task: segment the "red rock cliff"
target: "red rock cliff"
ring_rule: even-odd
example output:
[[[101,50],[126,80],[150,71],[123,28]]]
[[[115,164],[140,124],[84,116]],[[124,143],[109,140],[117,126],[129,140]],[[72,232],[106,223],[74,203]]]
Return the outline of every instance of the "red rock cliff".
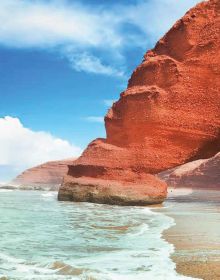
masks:
[[[194,161],[180,166],[171,170],[165,171],[157,175],[162,179],[171,187],[182,187],[186,188],[209,189],[220,189],[220,152],[214,156],[208,159]]]
[[[166,196],[166,185],[151,174],[155,174],[189,161],[214,155],[220,148],[220,106],[219,79],[220,69],[219,65],[220,59],[219,49],[220,43],[220,20],[219,16],[220,2],[216,0],[209,0],[198,5],[192,9],[172,27],[170,31],[156,44],[155,48],[147,52],[142,62],[133,73],[128,83],[128,88],[121,95],[119,100],[111,108],[105,118],[105,123],[107,138],[94,140],[87,148],[79,159],[71,166],[59,193],[59,199],[63,200],[86,201],[116,204],[141,204],[160,203]]]
[[[63,180],[63,177],[67,174],[68,170],[68,164],[72,164],[74,160],[75,159],[69,159],[67,160],[57,161],[53,161],[45,163],[40,165],[26,170],[14,179],[11,183],[12,185],[16,185],[21,187],[30,188],[39,188],[41,189],[48,188],[56,191],[61,184]]]

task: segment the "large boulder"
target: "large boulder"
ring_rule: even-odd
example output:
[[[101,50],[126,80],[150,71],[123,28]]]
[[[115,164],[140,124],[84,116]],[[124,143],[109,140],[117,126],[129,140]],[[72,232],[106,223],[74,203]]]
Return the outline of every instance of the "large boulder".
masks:
[[[97,139],[90,144],[79,159],[71,165],[60,189],[58,198],[62,200],[85,201],[116,204],[128,204],[128,197],[127,186],[135,194],[130,203],[138,205],[160,203],[166,198],[166,184],[161,182],[155,177],[150,176],[192,160],[213,156],[220,148],[220,97],[219,88],[220,82],[219,78],[220,70],[219,64],[220,58],[220,20],[219,16],[220,2],[216,0],[209,0],[201,3],[192,9],[170,29],[166,35],[156,44],[155,48],[147,52],[142,62],[133,73],[128,83],[128,88],[121,94],[120,98],[111,108],[105,118],[106,139]],[[106,197],[111,193],[111,199],[102,199],[106,191]],[[81,189],[82,195],[78,195]]]

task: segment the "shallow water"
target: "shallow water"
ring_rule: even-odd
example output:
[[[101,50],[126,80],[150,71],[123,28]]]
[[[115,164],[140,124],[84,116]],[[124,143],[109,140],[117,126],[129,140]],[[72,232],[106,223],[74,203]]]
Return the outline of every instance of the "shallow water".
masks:
[[[176,245],[175,255],[184,259],[190,259],[200,261],[207,261],[205,260],[214,261],[220,261],[220,190],[195,190],[189,195],[172,196],[163,204],[167,207],[155,211],[161,211],[165,214],[174,218],[176,223],[175,227],[169,229],[167,237],[168,240]]]
[[[175,265],[169,257],[174,250],[172,245],[163,240],[161,235],[164,230],[174,225],[174,220],[163,213],[153,211],[149,208],[131,207],[122,207],[84,203],[57,202],[56,193],[50,192],[18,191],[12,191],[0,190],[0,277],[5,276],[11,279],[47,279],[58,279],[118,280],[122,279],[129,280],[176,280],[193,279],[176,274]]]

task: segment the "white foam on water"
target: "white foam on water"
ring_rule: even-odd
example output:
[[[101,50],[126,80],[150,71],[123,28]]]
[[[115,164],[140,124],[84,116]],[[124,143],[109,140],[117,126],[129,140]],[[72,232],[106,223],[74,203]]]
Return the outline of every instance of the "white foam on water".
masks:
[[[144,215],[151,216],[152,225],[144,224],[137,226],[133,229],[133,233],[129,232],[124,236],[124,244],[128,243],[133,245],[132,248],[123,250],[110,253],[103,255],[103,254],[91,260],[88,258],[86,265],[93,269],[101,269],[100,273],[91,273],[84,279],[89,279],[90,276],[100,280],[144,280],[148,279],[153,280],[192,280],[193,278],[180,275],[175,271],[175,264],[170,257],[174,250],[174,246],[165,241],[162,237],[162,232],[175,224],[174,219],[166,216],[164,214],[153,212],[149,209],[141,209],[136,208],[140,215]],[[117,269],[117,273],[113,271]]]
[[[8,210],[9,218],[6,214],[0,220],[0,235],[4,234],[7,229],[8,234],[4,239],[0,239],[0,275],[8,277],[12,280],[33,280],[37,279],[54,280],[88,280],[92,279],[101,280],[191,280],[194,278],[179,275],[175,269],[175,264],[170,257],[174,250],[174,246],[163,239],[162,232],[175,224],[174,219],[162,213],[154,212],[153,209],[140,207],[123,207],[82,203],[60,203],[55,200],[56,192],[39,193],[35,192],[19,193],[10,194],[4,194],[5,208],[1,208],[1,196],[0,200],[0,212]],[[78,275],[67,271],[63,272],[61,268],[52,268],[55,262],[63,263],[72,268],[81,271]],[[6,204],[10,198],[10,204]]]
[[[58,275],[55,273],[59,270],[53,270],[43,265],[29,263],[25,260],[16,258],[2,253],[0,253],[0,270],[2,270],[6,271],[5,275],[0,272],[0,276],[8,278],[7,271],[11,276],[10,279],[25,279],[29,280],[40,279],[45,279],[49,280],[58,279],[56,280],[63,279],[65,280],[70,279],[78,279],[76,278],[75,278],[63,275]],[[1,262],[4,261],[4,263]]]
[[[131,233],[128,234],[131,236],[138,236],[144,234],[149,228],[150,227],[146,224],[142,224],[144,225],[140,225],[139,228],[138,226],[135,232]]]
[[[41,196],[44,201],[48,201],[56,199],[57,195],[57,192],[51,191],[47,191],[49,192],[45,192],[41,194]]]
[[[127,250],[100,257],[95,260],[102,268],[102,272],[101,275],[97,274],[92,274],[96,279],[117,280],[144,280],[148,279],[153,280],[193,280],[194,278],[184,276],[177,273],[175,269],[175,263],[170,259],[171,255],[174,251],[174,246],[165,241],[162,237],[162,232],[175,224],[175,220],[164,215],[164,214],[153,212],[149,209],[139,209],[141,214],[151,215],[155,228],[145,224],[136,227],[136,234],[127,233],[127,237],[134,246],[131,251]],[[142,246],[143,250],[141,252],[137,239],[142,237],[143,239]],[[108,270],[113,270],[117,263],[118,270],[117,274]],[[146,235],[146,243],[144,243],[144,238]],[[137,247],[137,251],[135,251],[135,243]]]
[[[33,272],[34,271],[38,273],[50,274],[51,272],[51,271],[45,268],[41,267],[37,267],[37,266],[30,263],[27,263],[27,261],[23,259],[17,258],[1,253],[0,254],[0,261],[4,260],[5,261],[4,264],[1,264],[1,269],[5,269],[6,270],[11,269],[15,270],[19,273]]]
[[[42,197],[53,197],[57,195],[57,192],[49,191],[40,195],[44,196]]]
[[[12,192],[13,190],[8,189],[4,189],[0,187],[0,192],[4,193],[8,192]]]

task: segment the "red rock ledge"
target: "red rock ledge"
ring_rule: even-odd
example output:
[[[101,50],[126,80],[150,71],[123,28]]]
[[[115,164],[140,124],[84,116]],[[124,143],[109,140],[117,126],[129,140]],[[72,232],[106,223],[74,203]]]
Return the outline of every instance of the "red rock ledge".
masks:
[[[220,2],[216,0],[209,0],[201,3],[186,13],[156,45],[154,49],[147,52],[142,62],[133,73],[128,83],[128,88],[121,95],[119,100],[111,108],[105,118],[106,139],[97,139],[90,144],[79,159],[72,164],[59,191],[58,200],[84,201],[125,205],[144,205],[160,203],[166,198],[166,184],[152,175],[195,159],[211,157],[220,150],[220,101],[219,82],[220,69],[219,65],[220,57],[220,20],[219,16]]]

